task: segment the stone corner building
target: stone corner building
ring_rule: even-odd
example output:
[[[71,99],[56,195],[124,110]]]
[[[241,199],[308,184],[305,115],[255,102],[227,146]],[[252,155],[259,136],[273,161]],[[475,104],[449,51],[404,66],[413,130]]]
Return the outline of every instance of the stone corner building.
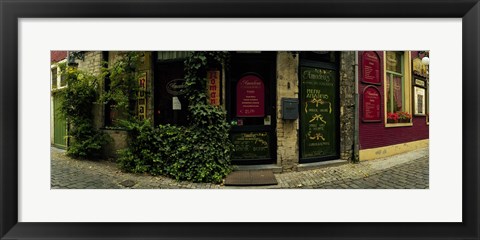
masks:
[[[211,104],[220,106],[227,111],[227,120],[234,123],[230,135],[236,150],[231,158],[236,165],[263,165],[281,171],[294,171],[316,165],[320,162],[336,160],[353,161],[359,158],[360,143],[371,140],[359,139],[358,134],[367,123],[357,124],[362,114],[355,89],[363,90],[364,86],[358,82],[358,57],[363,56],[362,52],[348,51],[337,52],[333,51],[303,52],[261,51],[238,52],[232,51],[229,67],[221,66],[208,70],[206,91]],[[138,101],[136,108],[139,117],[150,119],[153,124],[173,124],[182,125],[186,123],[186,104],[183,98],[184,80],[184,61],[190,52],[174,51],[164,52],[143,52],[143,64],[138,75],[138,84],[149,93]],[[115,141],[109,145],[106,154],[111,155],[117,150],[126,147],[126,135],[125,131],[111,127],[119,115],[107,105],[98,105],[95,109],[95,126],[111,135]],[[99,75],[102,62],[113,63],[118,52],[87,51],[83,53],[83,60],[77,59],[79,69]],[[108,79],[101,84],[103,88],[108,89]],[[383,126],[387,119],[382,119],[382,123],[375,123]]]

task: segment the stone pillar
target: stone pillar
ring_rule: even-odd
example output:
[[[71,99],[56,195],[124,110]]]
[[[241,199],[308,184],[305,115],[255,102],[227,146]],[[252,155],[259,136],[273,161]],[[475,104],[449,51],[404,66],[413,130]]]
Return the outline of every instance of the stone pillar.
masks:
[[[354,128],[355,114],[355,52],[353,51],[342,51],[340,58],[340,158],[343,160],[347,160],[352,161],[354,138],[355,130]]]
[[[277,150],[277,164],[281,166],[284,171],[289,171],[296,170],[299,160],[299,143],[298,138],[299,120],[282,120],[281,101],[282,98],[298,98],[299,88],[298,74],[299,60],[299,55],[291,52],[277,52],[277,67],[276,65],[277,77],[276,90],[277,92],[276,109],[277,120],[276,118]]]

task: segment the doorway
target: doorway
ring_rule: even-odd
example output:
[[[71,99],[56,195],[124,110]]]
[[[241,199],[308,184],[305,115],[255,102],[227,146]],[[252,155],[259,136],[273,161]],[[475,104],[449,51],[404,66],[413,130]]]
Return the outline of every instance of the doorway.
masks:
[[[162,124],[185,125],[187,124],[187,100],[184,94],[186,90],[184,75],[184,66],[183,61],[167,61],[165,62],[157,62],[155,69],[154,92],[154,124],[157,125]]]
[[[338,65],[339,54],[336,52],[305,52],[300,54],[299,80],[300,84],[300,129],[299,133],[300,147],[300,163],[307,163],[335,159],[339,158],[340,135],[339,116],[339,78]]]
[[[232,162],[239,165],[252,164],[267,164],[276,162],[276,89],[275,85],[276,69],[276,52],[265,52],[243,53],[234,52],[231,57],[230,68],[227,77],[226,91],[227,114],[228,120],[232,122],[233,126],[230,134],[235,150],[232,155]]]

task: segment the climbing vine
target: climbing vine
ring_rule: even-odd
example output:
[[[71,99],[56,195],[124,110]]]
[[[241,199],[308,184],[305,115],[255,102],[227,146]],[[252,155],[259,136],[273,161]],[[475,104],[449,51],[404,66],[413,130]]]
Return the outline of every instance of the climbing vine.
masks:
[[[100,98],[100,101],[111,106],[113,110],[117,111],[121,114],[120,118],[127,120],[132,120],[135,115],[135,105],[138,98],[138,92],[139,90],[137,81],[138,71],[143,56],[142,52],[128,51],[126,52],[119,52],[116,56],[117,60],[113,61],[112,65],[108,65],[108,63],[104,63],[102,70],[101,78],[106,80],[109,82]]]
[[[87,73],[80,71],[73,67],[67,67],[66,64],[60,64],[59,67],[68,86],[57,93],[61,100],[60,113],[67,119],[70,126],[69,135],[69,146],[67,150],[67,154],[73,157],[80,158],[91,158],[99,154],[109,139],[106,134],[99,131],[94,127],[93,116],[93,108],[94,104],[98,99],[98,88],[97,79],[93,76]]]
[[[229,52],[192,52],[190,56],[185,60],[184,64],[186,87],[186,96],[188,108],[188,126],[180,126],[163,125],[152,127],[148,120],[143,121],[135,120],[128,121],[125,125],[129,132],[129,141],[128,148],[121,151],[118,161],[122,169],[129,172],[143,173],[147,172],[154,175],[160,174],[170,176],[178,180],[187,180],[197,182],[212,182],[219,183],[232,169],[230,161],[230,155],[234,148],[229,138],[230,125],[226,120],[226,112],[219,106],[210,105],[207,101],[206,90],[206,83],[207,71],[212,68],[218,69],[224,66],[228,66]],[[131,90],[135,88],[125,88]]]

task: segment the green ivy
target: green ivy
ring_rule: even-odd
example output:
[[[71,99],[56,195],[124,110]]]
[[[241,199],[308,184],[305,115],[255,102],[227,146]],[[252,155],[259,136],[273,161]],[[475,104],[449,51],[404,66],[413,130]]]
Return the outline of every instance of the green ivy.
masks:
[[[110,65],[106,63],[103,65],[101,77],[103,79],[109,79],[110,82],[108,91],[104,91],[100,98],[100,101],[106,103],[112,103],[114,109],[121,113],[125,113],[121,116],[125,119],[132,119],[135,115],[135,105],[138,98],[138,93],[139,89],[138,84],[138,71],[143,55],[141,52],[132,51],[120,52],[116,55],[117,60]]]
[[[93,106],[98,98],[98,85],[95,77],[84,72],[80,71],[73,67],[68,67],[64,64],[59,65],[68,86],[57,93],[60,98],[62,103],[60,109],[61,114],[67,119],[71,127],[68,134],[69,140],[69,145],[67,150],[67,154],[76,158],[91,158],[100,154],[102,149],[109,139],[105,134],[95,129],[93,121]]]
[[[149,173],[155,175],[165,175],[176,179],[197,182],[211,182],[218,183],[232,171],[230,157],[234,147],[229,138],[229,131],[231,126],[226,120],[226,112],[219,106],[212,106],[207,103],[206,90],[206,78],[208,69],[214,67],[228,66],[229,52],[193,52],[185,61],[185,77],[187,89],[186,94],[188,102],[188,115],[189,122],[188,126],[160,125],[152,128],[151,122],[134,120],[124,121],[123,124],[129,132],[129,141],[128,148],[121,151],[118,162],[123,171],[138,173]]]

